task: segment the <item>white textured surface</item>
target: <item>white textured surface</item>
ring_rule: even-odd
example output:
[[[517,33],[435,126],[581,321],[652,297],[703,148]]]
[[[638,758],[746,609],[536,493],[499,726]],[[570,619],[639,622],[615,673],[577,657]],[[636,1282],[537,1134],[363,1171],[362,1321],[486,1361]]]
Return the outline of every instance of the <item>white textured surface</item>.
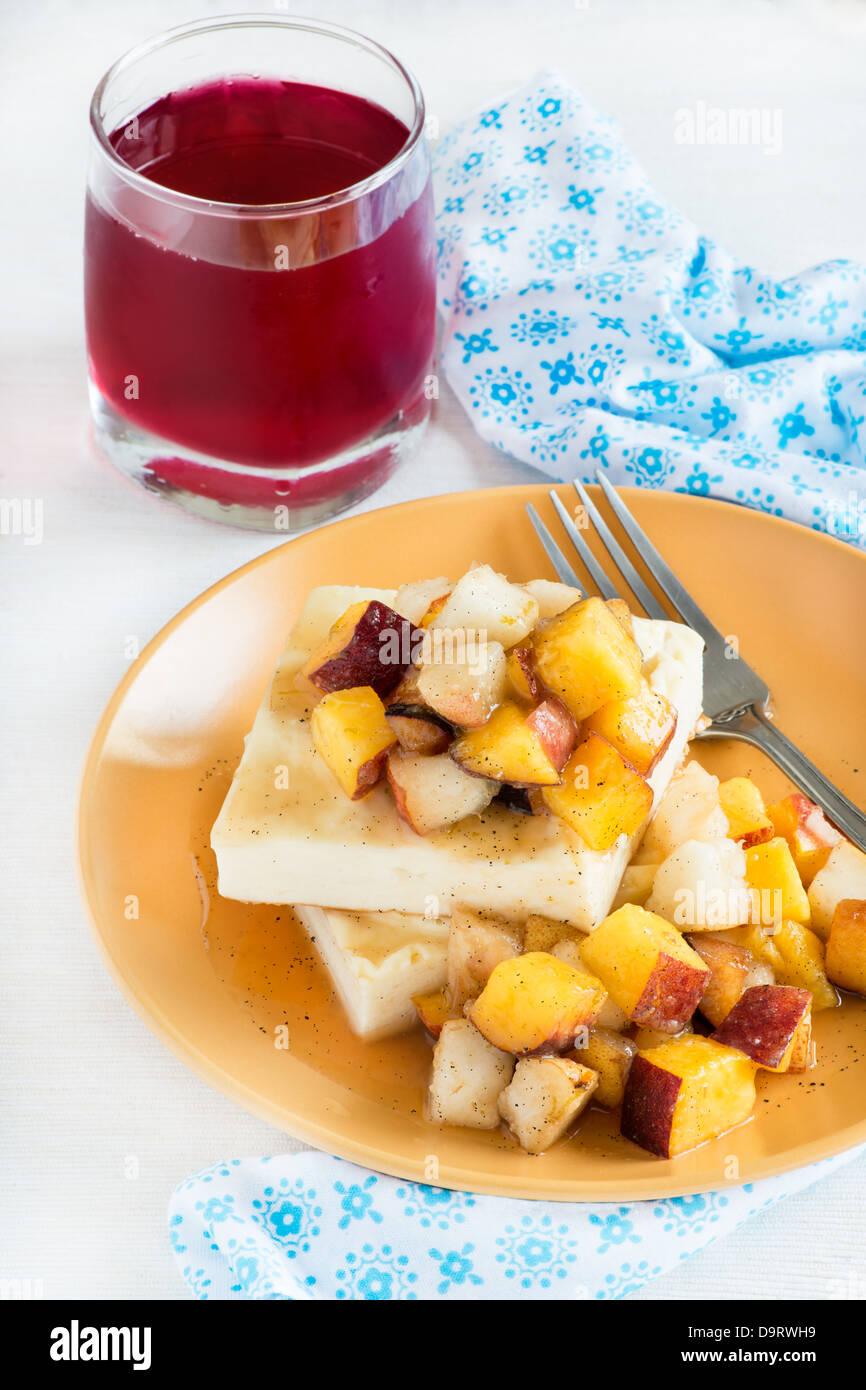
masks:
[[[132,7],[101,0],[44,0],[39,6],[5,5],[0,16],[0,95],[7,138],[1,218],[2,496],[43,499],[45,536],[39,547],[2,539],[3,673],[0,702],[4,870],[0,880],[0,918],[3,924],[0,1278],[42,1280],[45,1296],[183,1297],[166,1242],[164,1206],[175,1181],[220,1157],[291,1150],[291,1141],[239,1110],[188,1073],[129,1011],[98,961],[77,900],[70,823],[78,774],[89,733],[126,664],[130,638],[142,644],[198,591],[275,542],[190,519],[125,483],[89,453],[80,311],[80,237],[89,91],[119,52],[165,26],[230,8],[224,1],[140,0]],[[414,0],[411,6],[392,0],[306,0],[296,8],[366,29],[396,49],[417,71],[440,127],[543,66],[555,65],[618,118],[660,187],[739,254],[781,274],[834,255],[864,256],[866,185],[861,175],[866,132],[866,8],[856,0],[815,2],[632,0]],[[641,1298],[822,1298],[866,1295],[864,1159],[650,1285]],[[372,506],[425,493],[518,481],[532,475],[482,446],[446,392],[422,459],[388,484]],[[697,103],[782,109],[784,137],[776,157],[757,148],[689,147],[673,142],[673,111]]]

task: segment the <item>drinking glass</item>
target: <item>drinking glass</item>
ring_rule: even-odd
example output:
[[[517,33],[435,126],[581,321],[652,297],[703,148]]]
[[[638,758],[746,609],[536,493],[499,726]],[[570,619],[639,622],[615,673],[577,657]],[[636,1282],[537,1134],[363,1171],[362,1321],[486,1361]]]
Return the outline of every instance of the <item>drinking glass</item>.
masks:
[[[332,516],[377,489],[414,447],[425,427],[436,382],[432,374],[435,320],[434,221],[423,99],[416,80],[392,54],[370,39],[334,24],[276,15],[246,15],[187,24],[145,43],[117,61],[98,84],[91,106],[92,148],[86,205],[85,300],[91,402],[97,441],[117,468],[146,487],[206,517],[261,529],[297,530]]]

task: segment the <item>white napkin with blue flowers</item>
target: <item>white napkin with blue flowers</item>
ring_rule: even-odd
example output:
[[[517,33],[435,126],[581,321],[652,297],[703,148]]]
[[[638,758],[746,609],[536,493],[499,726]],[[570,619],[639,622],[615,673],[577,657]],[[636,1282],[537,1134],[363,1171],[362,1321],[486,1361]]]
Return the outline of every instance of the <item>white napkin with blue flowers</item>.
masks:
[[[611,124],[557,77],[545,74],[458,127],[437,148],[440,304],[445,320],[442,364],[458,396],[487,441],[558,478],[589,477],[600,467],[616,482],[714,495],[786,516],[853,542],[866,544],[866,506],[860,502],[866,419],[866,267],[838,260],[779,283],[737,262],[655,194]],[[782,1176],[693,1196],[627,1204],[533,1202],[466,1194],[384,1176],[319,1153],[232,1160],[189,1177],[173,1194],[169,1218],[174,1257],[191,1292],[200,1299],[446,1300],[487,1299],[620,1299],[784,1197],[807,1187],[866,1147]]]
[[[486,441],[559,479],[590,478],[599,467],[618,483],[716,496],[789,518],[864,546],[866,540],[866,266],[838,259],[779,282],[738,261],[657,195],[611,122],[556,75],[544,74],[449,132],[435,151],[440,307],[444,320],[442,367],[466,411]]]
[[[552,1203],[472,1195],[392,1178],[316,1152],[232,1161],[211,1167],[182,1182],[173,1195],[168,1213],[172,1245],[179,1270],[192,1293],[202,1300],[503,1300],[510,1299],[619,1300],[782,1198],[807,1187],[864,1151],[864,1147],[783,1176],[704,1194],[628,1204]]]

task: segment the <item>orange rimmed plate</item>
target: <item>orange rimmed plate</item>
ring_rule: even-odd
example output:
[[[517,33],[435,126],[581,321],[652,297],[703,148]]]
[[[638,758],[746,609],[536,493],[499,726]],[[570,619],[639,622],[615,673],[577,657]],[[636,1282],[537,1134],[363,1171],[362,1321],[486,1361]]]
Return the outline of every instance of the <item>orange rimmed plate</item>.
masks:
[[[671,1162],[654,1159],[618,1136],[615,1121],[599,1110],[585,1116],[576,1135],[539,1158],[525,1156],[505,1133],[433,1128],[421,1116],[430,1049],[420,1033],[366,1045],[350,1035],[325,975],[290,909],[221,900],[208,836],[287,631],[312,586],[339,583],[391,587],[432,574],[458,574],[477,558],[521,581],[551,572],[523,508],[531,500],[559,534],[546,486],[519,486],[424,499],[335,523],[262,555],[197,598],[160,632],[125,676],[99,722],[84,769],[78,829],[80,880],[98,945],[122,991],[155,1033],[196,1072],[243,1107],[310,1144],[391,1174],[474,1191],[549,1199],[621,1201],[687,1194],[784,1172],[866,1141],[866,1001],[847,997],[842,1008],[816,1016],[817,1068],[800,1077],[762,1077],[756,1113],[747,1124]],[[691,496],[625,489],[627,502],[696,599],[770,684],[779,724],[857,804],[866,801],[866,747],[864,743],[866,556],[834,540],[767,515]],[[720,775],[754,773],[769,800],[789,789],[783,775],[744,744],[696,744],[699,760]]]

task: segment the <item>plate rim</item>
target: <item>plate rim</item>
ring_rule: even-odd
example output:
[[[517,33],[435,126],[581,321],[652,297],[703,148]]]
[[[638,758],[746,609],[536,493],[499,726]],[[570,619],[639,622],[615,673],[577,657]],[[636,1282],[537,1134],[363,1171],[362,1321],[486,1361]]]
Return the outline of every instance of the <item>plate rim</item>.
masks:
[[[85,869],[85,809],[98,763],[116,713],[131,685],[168,638],[201,606],[246,575],[267,564],[288,547],[302,545],[327,531],[362,526],[370,519],[424,507],[477,503],[490,492],[531,501],[548,497],[551,490],[571,492],[571,482],[543,481],[439,493],[372,509],[335,520],[270,547],[206,587],[181,608],[154,634],[115,686],[103,708],[86,748],[75,800],[73,838],[77,888],[90,933],[101,959],[124,999],[157,1039],[200,1079],[256,1117],[312,1147],[405,1181],[425,1181],[424,1159],[394,1159],[389,1150],[345,1136],[291,1108],[291,1103],[276,1104],[206,1056],[168,1017],[160,1003],[149,991],[132,989],[103,935]],[[482,1170],[442,1163],[435,1185],[452,1190],[537,1201],[574,1202],[622,1202],[663,1199],[722,1190],[788,1173],[851,1151],[866,1140],[866,1112],[862,1118],[828,1138],[812,1139],[787,1157],[760,1157],[750,1164],[748,1176],[722,1181],[679,1180],[661,1170],[677,1160],[659,1160],[658,1177],[594,1179],[590,1184],[541,1176],[540,1190],[532,1191],[518,1176],[497,1178]],[[681,492],[616,485],[619,493],[661,499],[688,507],[700,504],[744,516],[759,516],[763,523],[797,533],[866,563],[866,552],[824,532],[729,500]],[[589,483],[589,492],[600,492],[597,484]]]

